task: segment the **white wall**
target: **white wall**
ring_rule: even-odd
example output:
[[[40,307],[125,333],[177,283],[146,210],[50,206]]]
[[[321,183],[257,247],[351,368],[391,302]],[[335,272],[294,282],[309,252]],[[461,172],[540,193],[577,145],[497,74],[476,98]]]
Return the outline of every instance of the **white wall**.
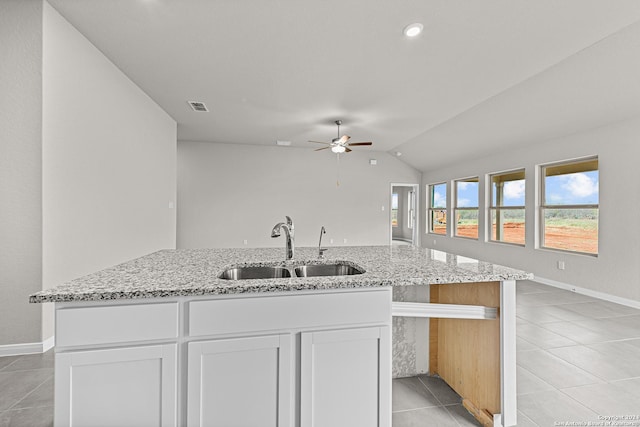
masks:
[[[637,138],[640,133],[640,117],[625,121],[518,149],[492,153],[484,158],[459,163],[441,170],[434,170],[423,173],[422,192],[428,184],[477,175],[481,177],[481,195],[480,206],[485,206],[485,176],[489,173],[519,168],[526,168],[526,248],[517,246],[432,235],[423,235],[423,246],[444,250],[522,269],[532,272],[539,277],[640,302],[640,222],[637,217],[640,207],[640,194],[636,175],[640,149]],[[599,255],[595,257],[547,250],[535,249],[536,185],[536,165],[591,155],[599,156],[600,196],[599,231]],[[486,211],[480,209],[480,235],[484,237],[486,228]],[[557,269],[557,260],[564,260],[567,268],[562,271]],[[422,202],[422,212],[425,212],[425,202]]]
[[[301,246],[317,246],[321,225],[328,230],[322,241],[329,247],[331,238],[335,245],[355,245],[389,245],[390,229],[390,182],[420,183],[420,173],[386,153],[362,149],[340,156],[340,185],[336,186],[337,156],[327,151],[315,152],[310,148],[242,145],[178,141],[178,248],[210,247],[244,247],[243,240],[248,240],[248,247],[284,247],[283,237],[272,239],[269,234],[273,226],[287,215],[292,217],[296,226],[296,245]],[[370,157],[379,160],[376,166],[369,165]]]
[[[42,2],[35,0],[14,1],[0,1],[0,333],[0,344],[11,344],[40,341],[40,307],[28,304],[28,295],[41,289],[42,267],[42,182],[41,169],[42,95]]]
[[[168,206],[176,200],[176,123],[97,49],[50,6],[45,2],[44,13],[43,170],[43,287],[48,288],[72,279],[163,248],[175,248],[175,209]],[[45,324],[44,337],[51,335],[51,328]]]

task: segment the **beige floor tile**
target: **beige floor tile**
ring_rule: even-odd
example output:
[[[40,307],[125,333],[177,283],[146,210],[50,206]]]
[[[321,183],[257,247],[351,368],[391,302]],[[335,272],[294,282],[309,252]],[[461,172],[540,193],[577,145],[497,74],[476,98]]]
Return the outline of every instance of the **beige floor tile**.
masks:
[[[576,341],[548,330],[542,327],[533,324],[531,325],[526,325],[515,328],[517,336],[524,339],[530,343],[544,349],[553,348],[578,344]]]
[[[595,421],[597,418],[597,414],[568,396],[557,390],[553,391],[547,391],[523,395],[518,397],[518,407],[521,412],[532,421],[540,426],[548,427],[556,425],[561,422],[574,422],[578,423],[582,422]]]
[[[392,409],[394,412],[429,407],[440,406],[439,402],[436,398],[417,377],[406,378],[394,379],[392,383]]]
[[[460,427],[458,423],[447,410],[446,407],[442,407],[427,408],[398,412],[394,412],[392,415],[392,427]]]
[[[562,391],[575,400],[594,411],[597,415],[604,416],[612,416],[635,415],[640,416],[640,396],[635,395],[625,392],[625,390],[615,384],[597,384],[565,389]],[[640,424],[640,418],[634,421]]]
[[[517,395],[532,393],[549,390],[555,390],[555,388],[537,376],[522,367],[518,366],[517,369]]]
[[[544,350],[535,350],[537,351],[519,352],[517,355],[517,364],[544,381],[558,389],[583,385],[598,383],[604,382],[597,377],[559,358]]]
[[[598,351],[591,346],[576,346],[564,348],[554,349],[549,350],[550,353],[604,380],[611,381],[640,376],[640,364],[637,359],[633,360],[610,357],[615,352],[608,349],[602,348],[607,351],[604,353]],[[599,348],[604,345],[598,345]]]
[[[589,344],[607,342],[612,340],[611,334],[592,330],[584,325],[580,325],[574,322],[562,321],[564,322],[551,322],[540,325],[545,329],[573,340],[580,344]]]

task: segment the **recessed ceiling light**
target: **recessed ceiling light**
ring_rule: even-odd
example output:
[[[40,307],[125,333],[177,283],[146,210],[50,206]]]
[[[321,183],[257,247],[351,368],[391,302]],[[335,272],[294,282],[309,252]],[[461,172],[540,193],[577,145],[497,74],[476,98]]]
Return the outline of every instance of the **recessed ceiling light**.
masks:
[[[420,23],[414,23],[409,25],[408,25],[404,28],[403,32],[405,36],[412,38],[417,36],[421,33],[423,29],[423,25]]]

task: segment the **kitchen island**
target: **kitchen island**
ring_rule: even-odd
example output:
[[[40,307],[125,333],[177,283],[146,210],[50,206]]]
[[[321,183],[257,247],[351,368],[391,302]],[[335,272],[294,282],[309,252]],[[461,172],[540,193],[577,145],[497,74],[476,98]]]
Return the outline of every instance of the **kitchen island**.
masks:
[[[112,424],[173,426],[177,425],[348,426],[391,426],[391,316],[429,318],[429,372],[442,376],[463,398],[466,406],[484,425],[515,425],[515,281],[532,277],[517,270],[433,250],[410,247],[332,247],[320,261],[315,248],[299,248],[295,260],[284,261],[282,249],[222,249],[162,250],[30,296],[33,303],[56,303],[56,357],[55,426]],[[280,266],[292,271],[291,277],[229,281],[218,277],[223,271],[240,266]],[[362,274],[295,278],[295,266],[338,263],[362,269]],[[392,304],[392,289],[429,286],[430,303],[406,302]]]

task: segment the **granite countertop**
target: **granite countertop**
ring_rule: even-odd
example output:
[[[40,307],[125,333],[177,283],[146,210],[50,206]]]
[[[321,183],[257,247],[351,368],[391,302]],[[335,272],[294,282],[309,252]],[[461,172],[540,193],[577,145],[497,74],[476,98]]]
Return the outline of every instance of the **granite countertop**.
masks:
[[[532,274],[502,266],[435,250],[408,246],[366,246],[362,247],[330,247],[322,260],[318,260],[317,248],[296,248],[295,260],[284,261],[284,248],[228,249],[190,249],[162,250],[71,281],[54,288],[42,291],[29,296],[32,303],[126,299],[205,295],[306,290],[457,283],[531,279]],[[366,273],[350,276],[298,277],[270,279],[226,280],[218,278],[219,274],[227,268],[244,265],[262,265],[294,267],[303,264],[332,263],[337,261],[346,262],[363,268]]]

